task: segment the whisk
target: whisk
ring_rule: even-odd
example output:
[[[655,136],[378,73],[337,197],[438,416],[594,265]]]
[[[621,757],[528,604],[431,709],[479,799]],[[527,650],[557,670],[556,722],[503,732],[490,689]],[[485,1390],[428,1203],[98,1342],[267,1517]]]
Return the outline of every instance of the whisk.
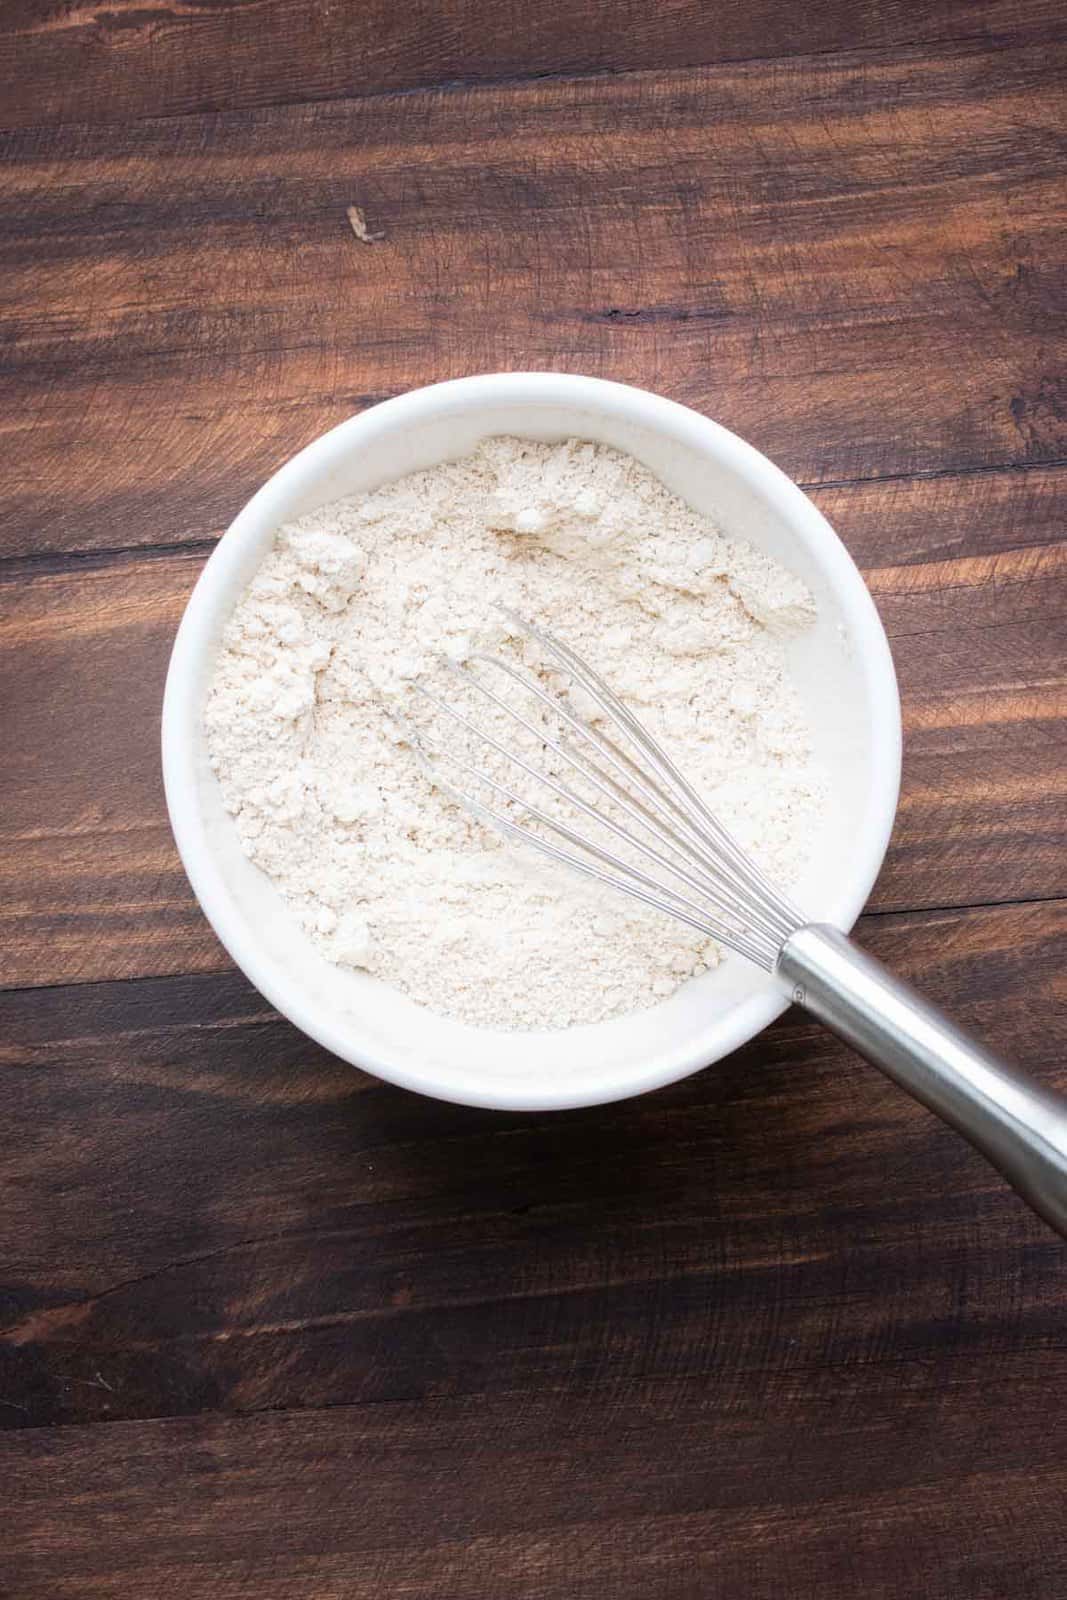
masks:
[[[832,926],[812,923],[774,886],[714,815],[653,737],[602,679],[561,640],[508,613],[512,634],[536,641],[552,671],[541,678],[503,657],[475,656],[462,665],[447,663],[464,689],[461,706],[423,683],[415,686],[422,702],[462,734],[462,750],[414,725],[408,733],[436,785],[508,837],[678,920],[763,968],[792,998],[968,1139],[1054,1229],[1067,1238],[1067,1104],[973,1040],[940,1011]]]

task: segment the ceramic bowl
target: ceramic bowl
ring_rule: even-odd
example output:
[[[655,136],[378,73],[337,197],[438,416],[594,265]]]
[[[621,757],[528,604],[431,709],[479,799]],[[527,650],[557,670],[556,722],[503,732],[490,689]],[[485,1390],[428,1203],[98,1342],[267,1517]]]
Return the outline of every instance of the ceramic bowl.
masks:
[[[563,1108],[609,1101],[648,1091],[712,1064],[753,1037],[788,1003],[772,979],[737,957],[692,981],[655,1008],[601,1023],[536,1034],[477,1029],[431,1013],[377,979],[327,963],[304,934],[268,879],[245,856],[209,765],[201,714],[222,629],[281,523],[336,499],[468,453],[487,435],[507,433],[547,442],[578,436],[630,452],[697,510],[710,513],[727,535],[747,540],[799,575],[816,597],[818,622],[787,645],[791,668],[810,717],[817,759],[830,777],[831,800],[812,844],[811,862],[793,897],[812,918],[850,929],[878,875],[894,819],[900,775],[900,707],[894,671],[884,630],[862,578],[831,526],[799,488],[757,450],[714,422],[672,401],[620,384],[565,374],[513,373],[472,377],[428,387],[375,406],[320,437],[272,476],[237,516],[207,563],[191,596],[174,645],[163,708],[162,749],[167,802],[180,854],[200,905],[234,961],[272,1004],[306,1033],[350,1063],[407,1088],[453,1101],[507,1109]]]

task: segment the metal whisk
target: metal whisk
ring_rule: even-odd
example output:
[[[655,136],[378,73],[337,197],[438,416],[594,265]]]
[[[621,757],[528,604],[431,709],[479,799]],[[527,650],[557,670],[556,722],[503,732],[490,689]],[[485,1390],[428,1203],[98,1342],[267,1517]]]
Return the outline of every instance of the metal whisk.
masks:
[[[561,689],[500,658],[481,655],[451,669],[463,687],[463,706],[419,684],[420,700],[462,733],[462,749],[413,728],[409,734],[436,784],[505,835],[675,918],[731,949],[770,973],[790,996],[966,1137],[1056,1230],[1067,1237],[1067,1103],[985,1049],[833,926],[811,924],[770,881],[726,830],[654,739],[599,676],[562,641],[509,614],[512,632],[538,642]]]

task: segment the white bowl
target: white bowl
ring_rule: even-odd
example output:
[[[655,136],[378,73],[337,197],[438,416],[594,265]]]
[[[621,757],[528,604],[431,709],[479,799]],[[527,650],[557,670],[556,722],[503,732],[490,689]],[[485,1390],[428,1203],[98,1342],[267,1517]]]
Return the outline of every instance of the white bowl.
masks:
[[[611,1101],[655,1088],[711,1064],[750,1039],[784,1010],[787,1001],[772,980],[738,957],[703,975],[651,1010],[559,1032],[519,1033],[477,1029],[432,1013],[376,979],[328,964],[306,937],[268,879],[245,858],[207,759],[202,712],[221,630],[281,523],[336,499],[468,453],[486,436],[507,433],[550,442],[578,436],[632,453],[695,508],[711,514],[727,534],[747,540],[801,576],[817,599],[818,623],[789,645],[792,668],[812,722],[817,757],[829,775],[833,797],[808,870],[794,897],[812,918],[850,929],[877,877],[892,828],[900,776],[900,707],[893,666],[884,630],[858,571],[828,523],[796,485],[752,447],[715,423],[676,403],[627,386],[567,374],[515,373],[473,377],[428,387],[375,406],[316,440],[275,474],[241,511],[209,559],[191,596],[174,645],[163,707],[162,752],[167,803],[181,858],[203,910],[234,961],[277,1009],[336,1055],[396,1084],[460,1103],[511,1109],[562,1108]]]

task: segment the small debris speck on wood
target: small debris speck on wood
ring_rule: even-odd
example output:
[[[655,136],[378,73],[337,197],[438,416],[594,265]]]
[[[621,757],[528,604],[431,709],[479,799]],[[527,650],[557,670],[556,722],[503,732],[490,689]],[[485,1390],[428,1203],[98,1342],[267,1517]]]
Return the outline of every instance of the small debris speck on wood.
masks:
[[[384,231],[371,232],[368,228],[365,214],[362,208],[356,205],[348,205],[347,210],[347,216],[353,233],[359,241],[370,244],[384,239],[385,235]]]

